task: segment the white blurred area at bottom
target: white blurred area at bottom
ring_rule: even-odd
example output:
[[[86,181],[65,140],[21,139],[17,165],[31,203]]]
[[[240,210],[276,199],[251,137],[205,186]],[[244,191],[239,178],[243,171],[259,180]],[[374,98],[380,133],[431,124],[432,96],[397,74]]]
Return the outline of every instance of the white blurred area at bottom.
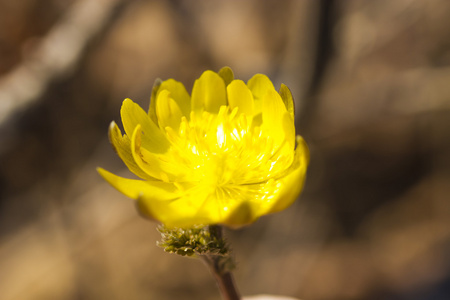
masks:
[[[295,298],[282,296],[268,295],[263,294],[261,295],[257,295],[244,297],[243,300],[299,300],[301,299]]]

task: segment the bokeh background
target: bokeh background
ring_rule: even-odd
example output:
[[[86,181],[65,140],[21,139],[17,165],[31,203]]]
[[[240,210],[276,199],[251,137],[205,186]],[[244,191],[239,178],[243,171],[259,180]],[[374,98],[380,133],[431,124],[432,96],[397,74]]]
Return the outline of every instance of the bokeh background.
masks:
[[[450,4],[447,0],[341,0],[223,0],[0,0],[0,300],[145,299],[167,300],[180,299],[221,299],[206,267],[199,261],[165,253],[155,245],[159,238],[155,223],[140,219],[131,201],[103,182],[94,169],[99,166],[126,176],[130,174],[108,144],[107,131],[111,119],[119,123],[119,111],[122,99],[129,97],[144,107],[148,106],[153,80],[174,78],[185,83],[189,91],[194,80],[206,69],[218,70],[223,66],[231,66],[237,77],[246,80],[256,73],[266,73],[276,84],[285,83],[290,87],[296,100],[296,129],[309,143],[312,156],[304,193],[295,204],[282,213],[264,217],[250,227],[226,232],[239,264],[234,276],[243,295],[269,293],[314,300],[340,299],[433,300],[450,299]]]

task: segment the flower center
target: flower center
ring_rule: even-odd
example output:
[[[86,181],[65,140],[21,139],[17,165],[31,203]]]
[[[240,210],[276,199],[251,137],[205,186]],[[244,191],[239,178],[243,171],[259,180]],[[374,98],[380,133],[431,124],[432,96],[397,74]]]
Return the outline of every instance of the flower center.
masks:
[[[223,105],[218,114],[212,114],[204,111],[202,115],[192,113],[189,121],[183,117],[178,133],[167,131],[172,146],[169,152],[175,163],[183,169],[184,175],[183,181],[192,182],[217,192],[217,189],[232,189],[239,185],[246,185],[264,182],[278,175],[292,163],[292,150],[284,152],[286,145],[274,145],[274,140],[265,134],[257,124],[251,124],[251,120],[244,114],[237,115],[238,109],[234,108],[231,112],[229,107]]]

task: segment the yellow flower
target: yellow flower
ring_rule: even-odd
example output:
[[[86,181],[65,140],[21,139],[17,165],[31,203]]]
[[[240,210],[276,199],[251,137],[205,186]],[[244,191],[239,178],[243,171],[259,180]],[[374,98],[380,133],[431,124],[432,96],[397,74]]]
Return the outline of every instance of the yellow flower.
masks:
[[[125,132],[124,136],[113,121],[109,130],[109,137],[117,153],[132,172],[143,180],[122,178],[100,168],[99,173],[114,187],[125,195],[136,200],[139,210],[145,215],[157,220],[170,227],[189,227],[200,224],[221,224],[237,227],[254,222],[261,216],[285,209],[295,200],[302,188],[309,159],[309,152],[306,144],[300,136],[295,137],[293,100],[289,89],[283,84],[278,93],[267,76],[257,73],[246,84],[240,80],[234,80],[232,70],[226,66],[217,73],[207,70],[195,81],[191,97],[182,84],[172,79],[157,82],[154,86],[148,114],[130,99],[124,101],[121,110],[121,116]]]

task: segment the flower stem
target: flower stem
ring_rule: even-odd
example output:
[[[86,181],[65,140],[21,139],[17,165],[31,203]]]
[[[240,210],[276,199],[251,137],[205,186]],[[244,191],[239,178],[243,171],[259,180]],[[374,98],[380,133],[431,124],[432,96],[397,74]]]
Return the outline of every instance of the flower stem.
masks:
[[[223,274],[214,274],[218,285],[224,300],[240,300],[241,298],[236,288],[231,272],[227,272]]]
[[[209,267],[215,278],[221,293],[224,300],[240,300],[241,298],[238,291],[233,279],[232,273],[229,269],[229,261],[230,257],[226,257],[215,255],[203,255],[201,256]],[[222,239],[222,227],[215,225],[210,225],[209,230],[211,235],[215,235],[218,239]]]
[[[168,228],[162,225],[157,228],[161,234],[162,238],[158,245],[163,248],[166,252],[173,253],[183,256],[191,256],[195,255],[203,260],[207,264],[215,278],[224,300],[241,300],[240,296],[234,283],[231,271],[234,267],[234,263],[228,246],[222,234],[222,227],[217,225],[201,226],[190,228]]]

